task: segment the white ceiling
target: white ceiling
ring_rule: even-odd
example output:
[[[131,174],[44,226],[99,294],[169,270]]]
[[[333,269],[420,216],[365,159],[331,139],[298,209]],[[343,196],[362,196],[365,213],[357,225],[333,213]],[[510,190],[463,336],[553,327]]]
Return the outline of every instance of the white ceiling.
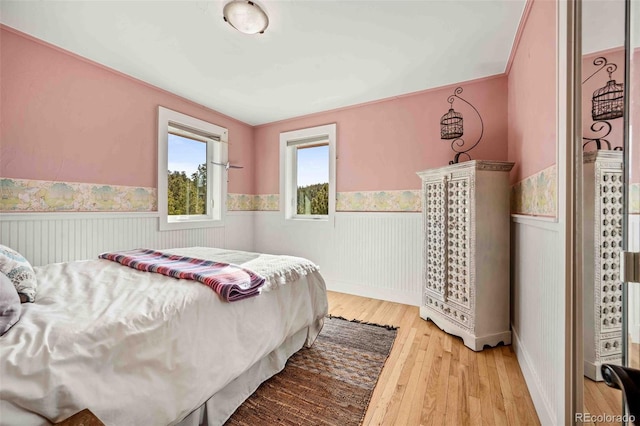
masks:
[[[255,125],[408,93],[504,72],[526,0],[493,0],[333,1],[329,0],[257,1],[269,15],[270,24],[265,34],[252,36],[239,33],[222,20],[223,0],[201,1],[1,1],[0,21],[4,24],[250,124]]]
[[[605,50],[624,46],[625,28],[625,0],[584,0],[582,4],[582,49],[583,53],[588,54]],[[638,45],[640,31],[635,31],[635,45]],[[640,8],[636,8],[636,16]]]

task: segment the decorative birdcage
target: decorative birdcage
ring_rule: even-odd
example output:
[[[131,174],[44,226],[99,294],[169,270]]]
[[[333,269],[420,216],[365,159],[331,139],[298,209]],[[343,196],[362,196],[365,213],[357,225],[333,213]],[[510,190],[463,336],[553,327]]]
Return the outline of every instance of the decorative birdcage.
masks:
[[[594,90],[592,101],[592,117],[594,121],[615,119],[623,116],[624,100],[624,84],[617,84],[615,80],[610,79],[605,86],[595,91]]]
[[[460,138],[463,134],[463,119],[462,114],[457,112],[451,107],[447,113],[443,115],[440,121],[441,129],[441,139],[447,140]]]
[[[478,111],[473,105],[459,95],[463,92],[462,87],[458,87],[454,90],[454,94],[448,97],[447,101],[450,105],[449,111],[441,117],[440,123],[441,129],[441,139],[446,140],[452,140],[451,147],[455,154],[454,159],[448,164],[457,164],[463,156],[470,160],[471,158],[468,152],[476,146],[482,138],[484,130],[483,120]],[[464,133],[463,124],[463,117],[461,113],[457,112],[453,109],[453,103],[456,99],[461,101],[473,109],[478,117],[480,124],[480,134],[478,140],[472,144],[467,144],[462,138]]]
[[[607,121],[618,118],[623,117],[624,113],[624,83],[618,84],[612,77],[613,72],[617,71],[617,65],[613,63],[609,63],[605,57],[597,57],[592,64],[599,67],[581,83],[584,84],[602,70],[606,71],[609,77],[605,86],[598,89],[593,92],[592,101],[592,115],[593,123],[590,128],[594,135],[587,136],[583,133],[583,150],[591,144],[595,144],[596,149],[611,149],[611,144],[607,138],[612,130],[612,125]],[[614,149],[622,149],[618,147]]]

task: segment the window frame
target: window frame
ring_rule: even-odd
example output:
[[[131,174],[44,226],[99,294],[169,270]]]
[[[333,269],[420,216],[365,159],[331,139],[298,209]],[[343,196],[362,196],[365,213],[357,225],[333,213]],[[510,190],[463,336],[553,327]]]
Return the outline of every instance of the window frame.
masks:
[[[224,167],[217,167],[211,162],[224,163],[228,152],[228,129],[161,106],[158,106],[158,201],[159,227],[160,231],[183,229],[191,229],[224,226],[226,211],[227,180],[224,174]],[[169,127],[172,123],[202,133],[214,136],[218,141],[212,139],[207,141],[206,155],[207,167],[207,215],[181,215],[177,217],[168,214],[168,179],[167,175],[168,167],[168,143]]]
[[[301,222],[316,222],[323,223],[330,222],[334,219],[336,202],[336,123],[324,125],[280,133],[280,208],[284,213],[285,220]],[[326,141],[329,148],[329,182],[328,215],[297,215],[297,153],[298,147],[309,145],[316,145]]]

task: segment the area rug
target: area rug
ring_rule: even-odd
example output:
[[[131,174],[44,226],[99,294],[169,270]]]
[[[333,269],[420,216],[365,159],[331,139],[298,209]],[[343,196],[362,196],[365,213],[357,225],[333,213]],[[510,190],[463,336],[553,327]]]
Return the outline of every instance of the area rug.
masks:
[[[361,425],[379,376],[393,345],[397,332],[396,328],[347,320],[337,317],[328,317],[320,334],[311,348],[301,350],[290,358],[284,370],[265,382],[236,411],[224,425],[230,426],[243,425],[251,426],[262,425]]]

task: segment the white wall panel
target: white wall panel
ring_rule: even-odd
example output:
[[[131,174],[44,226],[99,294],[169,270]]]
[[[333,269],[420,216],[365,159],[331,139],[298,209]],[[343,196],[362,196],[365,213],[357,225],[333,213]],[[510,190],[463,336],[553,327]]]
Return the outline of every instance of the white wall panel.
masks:
[[[564,411],[564,354],[565,348],[564,327],[564,284],[561,267],[564,254],[561,250],[561,240],[560,227],[556,222],[532,218],[514,217],[512,226],[511,269],[512,294],[511,298],[513,346],[542,425],[553,425],[565,423],[561,415]]]
[[[253,251],[253,212],[233,212],[227,214],[225,227],[167,231],[159,232],[158,227],[158,217],[156,213],[120,213],[116,214],[92,213],[56,213],[46,214],[34,213],[12,214],[0,214],[0,243],[13,248],[25,256],[34,266],[50,263],[96,258],[99,253],[107,251],[140,248],[170,248],[190,246],[206,246]]]
[[[256,212],[254,242],[256,251],[281,254],[289,254],[308,258],[318,264],[330,290],[414,305],[419,305],[421,301],[422,245],[422,226],[420,213],[357,213],[337,212],[333,223],[314,221],[285,221],[281,212]]]

